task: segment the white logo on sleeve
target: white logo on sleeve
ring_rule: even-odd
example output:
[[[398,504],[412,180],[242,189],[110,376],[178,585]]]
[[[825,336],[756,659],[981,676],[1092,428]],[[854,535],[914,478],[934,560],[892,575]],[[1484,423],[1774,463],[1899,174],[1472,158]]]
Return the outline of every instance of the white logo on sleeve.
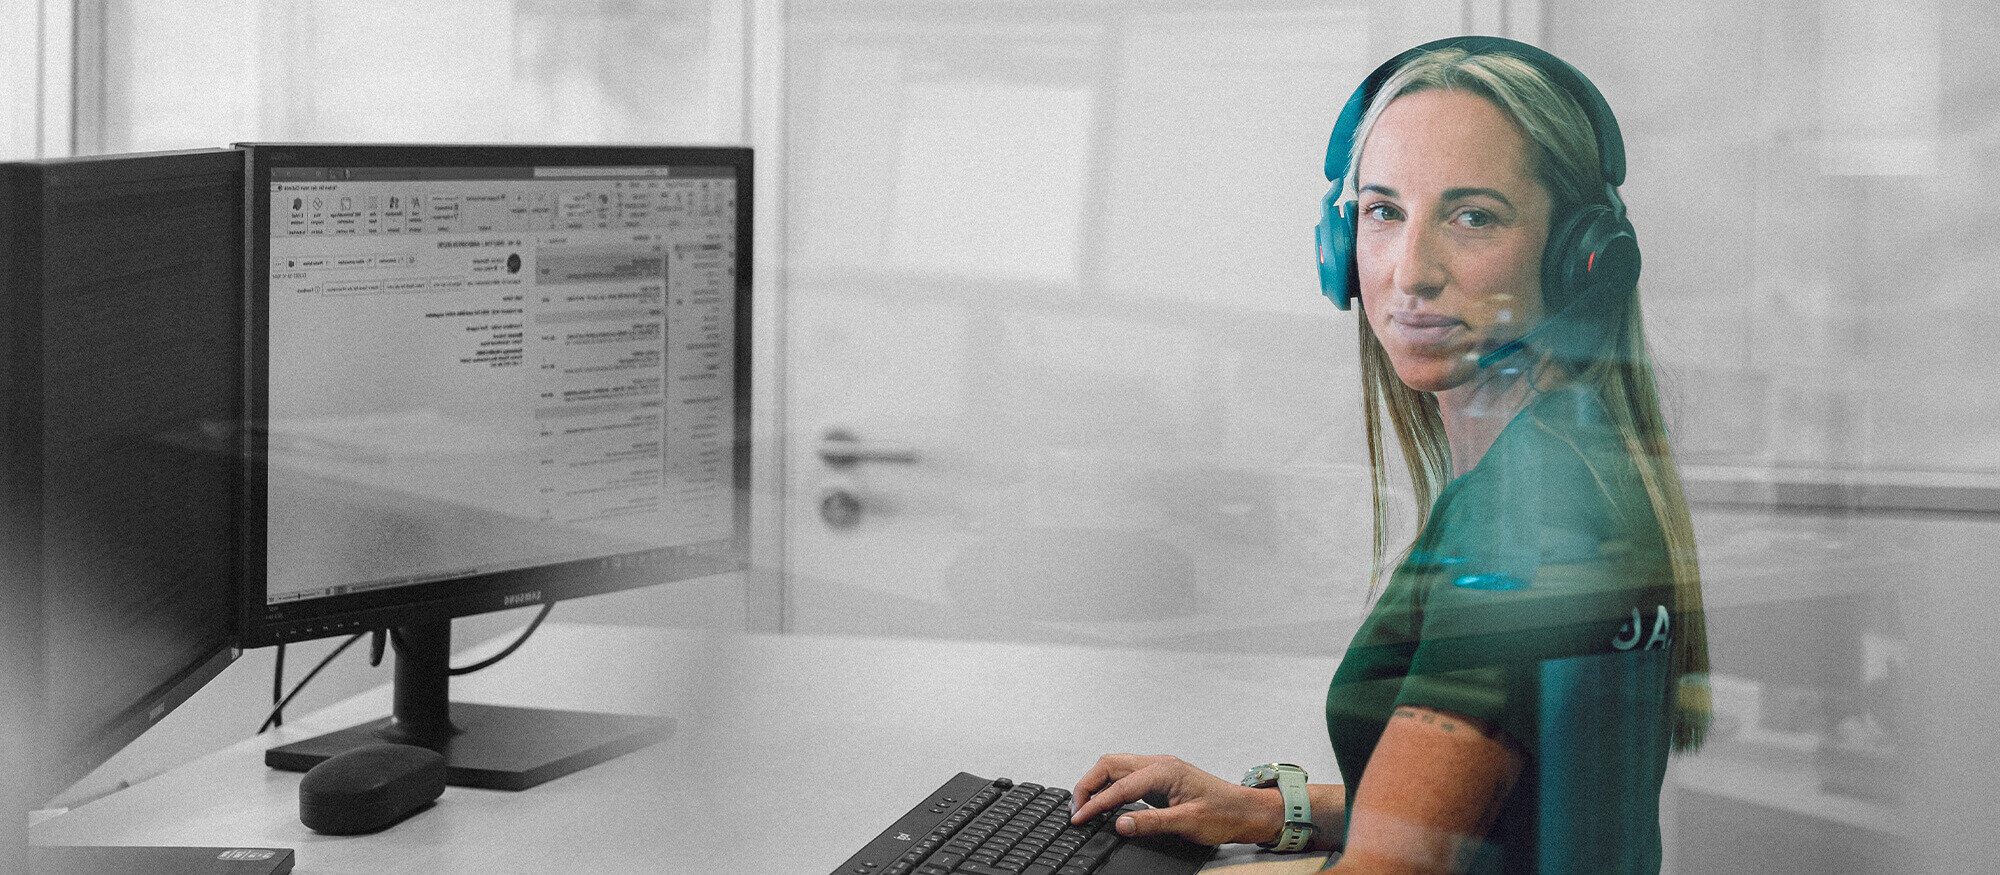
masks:
[[[1628,651],[1638,646],[1644,625],[1640,608],[1634,607],[1629,621],[1622,625],[1611,643],[1614,648],[1621,651]],[[1650,635],[1646,639],[1643,649],[1649,650],[1657,646],[1665,648],[1670,645],[1671,625],[1670,616],[1664,605],[1656,605],[1656,611]]]

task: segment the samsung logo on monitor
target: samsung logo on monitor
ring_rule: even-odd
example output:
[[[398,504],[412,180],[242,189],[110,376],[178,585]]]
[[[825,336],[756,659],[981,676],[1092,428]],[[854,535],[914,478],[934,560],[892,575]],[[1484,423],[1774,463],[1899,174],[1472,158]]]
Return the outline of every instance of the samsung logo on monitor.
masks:
[[[503,597],[503,606],[508,607],[537,603],[542,600],[542,593],[538,590],[507,595]]]

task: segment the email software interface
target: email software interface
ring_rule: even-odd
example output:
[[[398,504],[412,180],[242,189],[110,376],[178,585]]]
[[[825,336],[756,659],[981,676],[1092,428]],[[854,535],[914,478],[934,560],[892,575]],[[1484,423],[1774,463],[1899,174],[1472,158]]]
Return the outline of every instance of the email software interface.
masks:
[[[268,603],[337,596],[480,573],[651,550],[704,549],[732,537],[735,414],[729,357],[735,344],[736,182],[730,167],[273,168],[269,189],[268,412]]]

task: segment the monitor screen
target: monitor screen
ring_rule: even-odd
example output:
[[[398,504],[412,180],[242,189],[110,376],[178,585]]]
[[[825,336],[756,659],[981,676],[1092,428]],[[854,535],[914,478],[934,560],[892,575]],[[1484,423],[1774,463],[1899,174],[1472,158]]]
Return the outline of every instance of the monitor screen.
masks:
[[[7,636],[16,674],[10,709],[25,695],[36,699],[34,801],[44,803],[128,744],[231,662],[241,480],[242,329],[241,243],[243,160],[234,150],[207,151],[0,164],[0,391],[5,397],[0,465],[4,465],[5,573],[10,599]]]
[[[382,629],[434,628],[453,617],[740,570],[748,564],[748,479],[750,150],[739,147],[249,145],[249,450],[243,640],[256,645]]]
[[[745,563],[747,366],[748,206],[748,150],[567,147],[253,146],[253,308],[253,497],[262,512],[252,530],[248,641],[266,643],[467,614],[740,569]]]

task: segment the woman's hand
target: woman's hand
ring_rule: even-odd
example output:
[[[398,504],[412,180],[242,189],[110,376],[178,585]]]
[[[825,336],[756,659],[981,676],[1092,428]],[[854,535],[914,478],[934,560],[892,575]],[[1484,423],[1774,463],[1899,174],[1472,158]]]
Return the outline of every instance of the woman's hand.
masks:
[[[1115,825],[1119,834],[1130,837],[1170,834],[1204,845],[1264,842],[1276,839],[1282,826],[1283,806],[1277,789],[1251,789],[1202,771],[1175,757],[1110,754],[1103,756],[1079,780],[1073,791],[1073,823],[1080,823],[1131,802],[1143,800],[1155,808],[1121,815]]]

